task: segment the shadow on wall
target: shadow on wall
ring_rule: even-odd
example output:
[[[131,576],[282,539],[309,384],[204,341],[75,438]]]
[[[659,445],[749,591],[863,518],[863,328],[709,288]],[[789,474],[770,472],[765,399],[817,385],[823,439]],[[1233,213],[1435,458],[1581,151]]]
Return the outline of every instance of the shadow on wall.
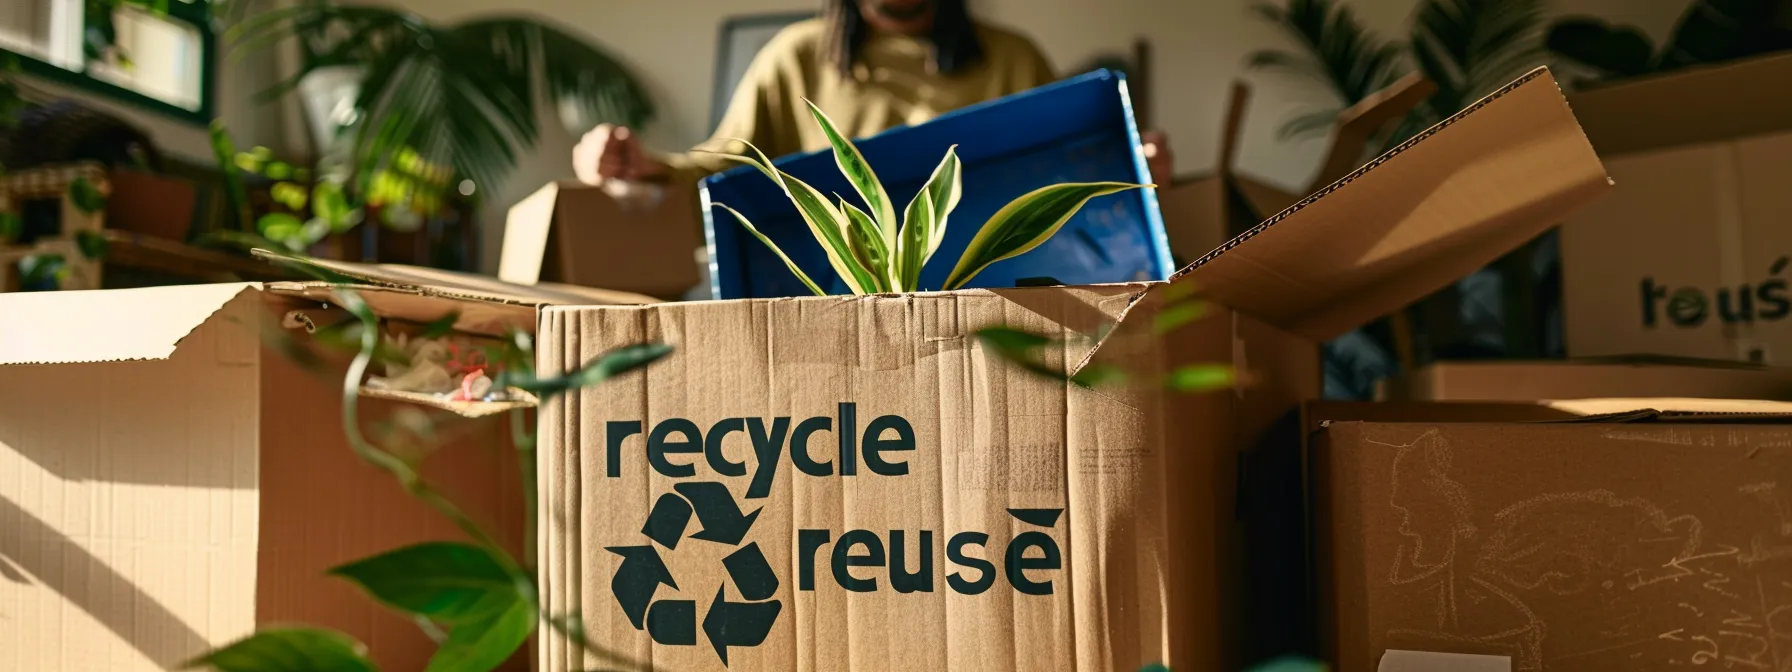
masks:
[[[27,601],[32,594],[71,603],[161,668],[169,670],[211,648],[206,639],[162,604],[131,584],[125,577],[77,543],[6,498],[0,497],[0,561],[0,575],[8,582],[27,586]],[[0,612],[0,625],[23,637],[42,625],[50,637],[61,626],[23,621],[30,614]],[[26,600],[12,600],[8,608],[24,610],[29,608]],[[83,642],[62,642],[64,652],[79,648]],[[29,591],[33,578],[49,591]],[[18,592],[20,587],[0,585],[0,592]],[[78,653],[63,660],[80,659]]]

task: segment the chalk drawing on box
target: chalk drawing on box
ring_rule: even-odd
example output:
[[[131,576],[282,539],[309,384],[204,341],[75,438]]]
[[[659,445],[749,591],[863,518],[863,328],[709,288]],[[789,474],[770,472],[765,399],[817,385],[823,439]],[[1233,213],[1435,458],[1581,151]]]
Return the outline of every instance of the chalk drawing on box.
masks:
[[[1467,646],[1512,657],[1515,670],[1623,669],[1640,664],[1792,672],[1792,584],[1764,574],[1766,562],[1792,558],[1792,506],[1781,500],[1775,483],[1738,487],[1743,501],[1761,504],[1765,530],[1755,535],[1748,549],[1707,539],[1705,524],[1694,514],[1672,514],[1648,499],[1621,495],[1605,489],[1540,494],[1506,506],[1488,519],[1476,517],[1475,495],[1453,476],[1456,454],[1446,438],[1434,429],[1407,443],[1371,442],[1393,448],[1388,503],[1398,521],[1388,588],[1407,606],[1387,631],[1388,646],[1398,648]],[[1665,433],[1639,432],[1621,438],[1682,446],[1704,445],[1704,438],[1677,430]],[[1547,641],[1551,614],[1592,635]]]

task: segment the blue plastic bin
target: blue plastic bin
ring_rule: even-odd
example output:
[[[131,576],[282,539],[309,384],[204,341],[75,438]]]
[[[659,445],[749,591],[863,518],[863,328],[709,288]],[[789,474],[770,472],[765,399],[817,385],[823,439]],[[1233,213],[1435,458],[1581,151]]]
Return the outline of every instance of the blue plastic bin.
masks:
[[[937,290],[986,218],[1017,196],[1053,183],[1107,181],[1150,183],[1123,75],[1103,70],[949,113],[921,125],[894,129],[856,143],[891,194],[899,215],[953,143],[963,162],[963,198],[949,220],[946,238],[921,275],[921,290]],[[849,294],[791,202],[772,181],[747,165],[705,178],[701,186],[710,257],[713,297],[727,299],[802,296],[811,294],[785,265],[726,213],[710,206],[722,202],[740,211],[786,252],[808,275],[832,293]],[[1091,200],[1054,238],[1029,253],[990,266],[971,281],[972,287],[1011,287],[1023,279],[1048,277],[1070,285],[1164,279],[1174,270],[1155,193],[1151,190],[1134,190]],[[777,159],[777,167],[828,194],[839,194],[864,207],[838,169],[829,150]]]

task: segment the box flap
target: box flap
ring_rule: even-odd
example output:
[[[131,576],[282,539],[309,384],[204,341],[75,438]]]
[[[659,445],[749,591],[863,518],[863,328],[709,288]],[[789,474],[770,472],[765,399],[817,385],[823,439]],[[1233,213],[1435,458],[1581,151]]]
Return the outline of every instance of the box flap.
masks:
[[[1598,399],[1562,400],[1541,402],[1547,406],[1589,418],[1675,419],[1681,420],[1766,419],[1779,419],[1792,420],[1792,402],[1755,400],[1702,399],[1686,398],[1606,398]]]
[[[1576,93],[1568,98],[1594,147],[1604,156],[1732,139],[1792,129],[1792,73],[1792,54],[1782,54],[1719,65],[1690,68],[1657,76],[1621,82]]]
[[[657,303],[658,299],[634,293],[550,283],[541,283],[526,286],[506,282],[486,276],[422,267],[391,264],[368,264],[309,258],[301,259],[264,250],[254,250],[255,257],[278,265],[308,267],[369,285],[411,290],[417,294],[475,301],[537,307],[547,305],[639,305]]]
[[[259,287],[253,282],[114,290],[0,293],[0,365],[70,363],[168,359],[184,338],[241,293]]]
[[[1327,340],[1416,300],[1480,268],[1537,235],[1607,191],[1611,183],[1547,69],[1539,68],[1225,244],[1171,277],[1171,283],[1189,283],[1214,300],[1311,339]]]
[[[548,249],[548,243],[558,194],[561,188],[561,182],[550,182],[509,209],[505,222],[500,255],[498,277],[504,281],[521,284],[530,284],[540,280]]]

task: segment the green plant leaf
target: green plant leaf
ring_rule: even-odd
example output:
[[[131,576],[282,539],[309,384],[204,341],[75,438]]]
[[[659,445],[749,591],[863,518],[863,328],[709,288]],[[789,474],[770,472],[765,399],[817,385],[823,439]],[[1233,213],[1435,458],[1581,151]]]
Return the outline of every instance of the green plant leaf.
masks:
[[[279,161],[270,161],[263,166],[261,173],[266,177],[275,180],[284,180],[292,178],[294,171],[293,167],[289,164]]]
[[[1179,367],[1171,372],[1166,382],[1167,386],[1174,390],[1184,392],[1199,392],[1225,388],[1230,386],[1237,380],[1234,371],[1229,365],[1215,364],[1199,364]]]
[[[742,141],[758,158],[723,154],[730,159],[751,165],[773,180],[793,202],[814,236],[826,252],[829,262],[839,276],[856,295],[874,292],[876,284],[872,273],[855,262],[845,231],[845,215],[837,210],[821,193],[806,183],[777,169],[764,153],[750,143]]]
[[[943,240],[950,212],[956,207],[962,194],[962,166],[954,146],[950,147],[927,181],[905,209],[904,224],[898,240],[894,275],[898,291],[918,291],[921,272]]]
[[[233,142],[223,122],[221,119],[211,122],[209,135],[210,143],[225,184],[227,199],[237,218],[237,226],[244,231],[250,230],[254,223],[245,189],[243,185],[241,172],[233,162],[233,158],[236,153]]]
[[[107,205],[107,197],[85,176],[75,178],[68,186],[68,195],[76,208],[87,214],[94,214],[104,211]]]
[[[827,294],[772,241],[749,222],[742,214],[728,206],[717,202],[714,206],[723,209],[732,215],[748,232],[765,245],[786,264],[787,268],[809,289],[817,296],[823,296]]]
[[[1058,184],[1039,189],[1017,198],[996,212],[983,226],[969,244],[945,284],[944,289],[953,290],[961,288],[989,265],[1030,251],[1051,237],[1089,200],[1096,197],[1147,186],[1127,183],[1102,182]]]
[[[183,664],[182,669],[208,668],[222,672],[374,672],[378,669],[367,657],[366,647],[349,636],[335,631],[310,628],[268,628]]]
[[[897,219],[893,203],[877,176],[856,146],[839,132],[830,118],[814,103],[805,99],[805,103],[828,139],[833,151],[837,166],[868,206],[874,227],[880,236],[884,250],[894,249],[897,245]]]
[[[329,225],[329,231],[336,233],[345,233],[361,222],[363,217],[362,211],[351,205],[340,183],[326,180],[318,182],[312,189],[311,198],[314,213]]]
[[[1159,335],[1167,333],[1187,324],[1196,321],[1206,314],[1207,307],[1204,303],[1193,301],[1187,301],[1166,306],[1157,316],[1154,322],[1154,331]]]
[[[59,289],[70,273],[65,260],[60,254],[39,254],[20,258],[17,263],[20,284],[24,287],[34,289]]]
[[[446,640],[429,662],[425,672],[489,672],[513,656],[533,632],[537,624],[537,615],[531,603],[517,600],[504,610],[479,619],[452,626]]]
[[[546,397],[597,384],[615,376],[643,367],[671,353],[674,346],[658,343],[627,345],[591,359],[584,367],[563,376],[548,378],[537,378],[507,373],[499,378],[498,384],[518,388]]]
[[[1248,670],[1247,672],[1326,672],[1329,668],[1324,662],[1295,657],[1284,657],[1260,664]]]
[[[446,336],[452,332],[460,317],[460,311],[452,311],[425,325],[421,332],[420,337],[428,339],[436,339]]]
[[[488,550],[470,544],[451,542],[434,542],[410,546],[331,569],[328,574],[344,578],[356,584],[380,602],[405,613],[426,617],[434,621],[452,626],[488,618],[511,607],[515,603],[528,603],[534,598],[523,592],[520,584]]]
[[[18,238],[23,233],[23,223],[21,218],[11,212],[0,212],[0,243],[10,243]]]
[[[309,196],[303,186],[290,182],[279,182],[270,189],[270,197],[276,202],[290,210],[297,211],[305,209]]]
[[[869,214],[842,199],[838,202],[849,224],[845,230],[845,236],[856,263],[870,272],[873,287],[867,289],[876,292],[890,291],[889,270],[890,254],[880,231]]]
[[[263,215],[257,222],[257,229],[263,237],[279,243],[284,247],[296,251],[304,248],[304,235],[305,223],[293,214],[276,212]]]
[[[107,255],[109,243],[105,236],[95,231],[83,230],[75,234],[77,246],[84,258],[91,260],[103,260]]]

